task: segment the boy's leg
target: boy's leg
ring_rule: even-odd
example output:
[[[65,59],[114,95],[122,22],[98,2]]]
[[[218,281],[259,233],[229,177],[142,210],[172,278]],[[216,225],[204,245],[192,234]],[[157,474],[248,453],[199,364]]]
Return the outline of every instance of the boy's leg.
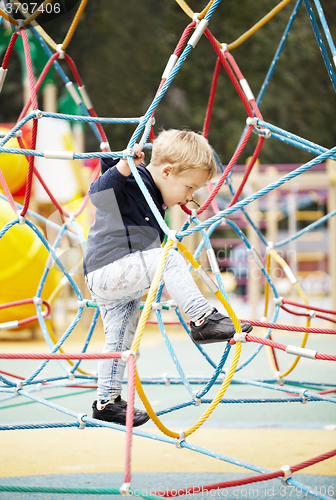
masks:
[[[171,250],[168,255],[163,272],[163,276],[168,292],[178,305],[190,319],[191,338],[195,343],[200,344],[228,341],[233,337],[235,330],[232,320],[227,316],[225,316],[212,307],[199,290],[189,271],[185,261],[181,254],[175,250]],[[151,251],[143,252],[143,256],[148,266],[150,278],[153,279],[153,262],[157,265]],[[242,331],[247,333],[252,330],[252,326],[248,323],[241,323]]]
[[[103,352],[122,352],[130,349],[138,322],[142,292],[133,293],[130,289],[128,298],[124,292],[124,298],[112,300],[119,294],[104,290],[107,275],[118,277],[110,268],[108,272],[103,268],[87,276],[86,282],[93,298],[99,305],[106,339]],[[126,363],[121,359],[104,359],[98,361],[98,398],[93,404],[93,417],[102,420],[118,423],[125,425],[127,404],[121,397],[122,384]],[[143,425],[149,418],[147,412],[134,408],[134,426]],[[114,266],[117,270],[119,266]]]
[[[139,318],[141,296],[127,301],[123,300],[115,301],[111,304],[100,307],[101,316],[104,324],[105,340],[105,344],[102,352],[122,352],[130,349]],[[98,363],[98,398],[101,400],[110,400],[114,401],[121,393],[122,389],[122,384],[126,363],[121,359],[101,359]]]

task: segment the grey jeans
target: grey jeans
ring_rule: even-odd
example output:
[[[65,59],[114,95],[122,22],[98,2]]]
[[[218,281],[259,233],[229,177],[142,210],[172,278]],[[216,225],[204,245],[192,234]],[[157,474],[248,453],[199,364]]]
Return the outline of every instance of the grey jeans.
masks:
[[[141,300],[144,290],[150,287],[156,270],[162,254],[162,248],[156,248],[147,251],[132,253],[97,270],[90,273],[86,276],[86,282],[93,298],[98,303],[104,327],[106,343],[102,352],[118,352],[130,349],[139,318]],[[173,248],[169,253],[164,268],[162,278],[170,295],[191,321],[196,321],[212,307],[201,293],[189,272],[185,259]],[[105,359],[98,362],[98,398],[103,399],[113,399],[121,394],[122,382],[126,363],[120,359]]]

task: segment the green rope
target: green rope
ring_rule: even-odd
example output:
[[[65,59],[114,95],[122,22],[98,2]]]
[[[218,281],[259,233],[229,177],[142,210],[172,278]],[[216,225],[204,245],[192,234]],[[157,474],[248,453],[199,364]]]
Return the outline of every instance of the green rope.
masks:
[[[73,494],[109,495],[120,495],[121,493],[119,488],[75,488],[55,487],[33,486],[4,485],[0,484],[0,491],[12,492],[27,493],[40,493]],[[158,496],[150,495],[141,495],[137,489],[129,488],[128,492],[131,496],[135,496],[150,500],[156,500]]]

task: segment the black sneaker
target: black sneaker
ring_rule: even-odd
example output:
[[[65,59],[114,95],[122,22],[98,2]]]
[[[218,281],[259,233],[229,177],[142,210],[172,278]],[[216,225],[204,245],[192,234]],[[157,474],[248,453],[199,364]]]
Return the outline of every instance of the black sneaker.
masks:
[[[235,335],[235,328],[231,319],[218,312],[216,308],[214,308],[211,314],[206,317],[201,324],[197,326],[194,322],[190,322],[191,336],[194,343],[199,344],[203,344],[228,341]],[[242,332],[247,333],[252,331],[253,327],[248,323],[241,323]]]
[[[92,416],[93,418],[110,422],[117,423],[122,425],[126,425],[126,420],[127,402],[121,398],[120,394],[113,403],[108,403],[103,409],[99,410],[97,408],[97,401],[93,401],[92,408],[93,409]],[[139,426],[143,424],[149,420],[149,416],[146,411],[144,411],[134,408],[134,419],[133,426],[135,427]]]

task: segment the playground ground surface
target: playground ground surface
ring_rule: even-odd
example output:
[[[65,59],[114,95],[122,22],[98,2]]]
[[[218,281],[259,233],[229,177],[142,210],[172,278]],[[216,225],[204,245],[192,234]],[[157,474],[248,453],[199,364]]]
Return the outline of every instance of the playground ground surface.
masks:
[[[201,428],[187,438],[187,442],[271,470],[279,470],[282,465],[293,465],[336,448],[336,411],[333,403],[319,402],[291,403],[220,404]],[[125,433],[105,428],[51,428],[47,429],[13,430],[0,431],[0,485],[50,486],[119,488],[124,483]],[[178,449],[173,445],[135,435],[132,450],[132,488],[149,493],[242,478],[256,473],[229,463],[186,449]],[[160,376],[166,373],[176,375],[176,370],[157,327],[148,327],[143,337],[137,365],[140,377]],[[315,497],[296,487],[284,485],[279,479],[209,492],[194,493],[194,497],[253,498],[311,498]],[[69,416],[19,397],[1,404],[0,422],[7,423],[72,421]],[[210,376],[213,371],[179,326],[166,327],[177,356],[186,374]],[[336,499],[336,457],[304,469],[294,476],[299,482],[312,487],[313,492]],[[90,416],[95,390],[57,389],[42,390],[41,397],[54,398],[56,404]],[[336,371],[332,362],[314,361],[302,358],[287,379],[299,381],[336,383]],[[191,399],[182,385],[144,385],[145,391],[156,411]],[[203,414],[207,405],[188,407],[163,416],[162,420],[166,427],[178,431],[187,429]],[[252,362],[235,375],[236,379],[261,380],[273,378],[266,350],[264,347]],[[0,492],[0,500],[57,500],[103,498],[95,495]],[[275,397],[274,391],[248,385],[231,383],[223,398],[256,398]],[[0,350],[6,352],[48,352],[45,342],[39,338],[34,340],[0,341]],[[37,365],[37,360],[1,360],[3,370],[23,376],[29,375]],[[335,353],[334,340],[330,335],[311,335],[306,346],[322,353]],[[75,331],[64,347],[66,352],[80,352],[83,332]],[[302,334],[275,332],[274,339],[287,344],[300,344]],[[103,344],[103,330],[99,325],[89,346],[88,352],[100,352]],[[207,346],[207,351],[215,361],[219,360],[224,345]],[[281,352],[278,357],[282,369],[288,368],[294,358]],[[59,373],[61,369],[55,361],[45,368],[46,377]],[[255,347],[247,343],[242,345],[241,360],[245,360]],[[140,428],[145,432],[161,434],[155,425],[150,421]],[[96,371],[96,361],[87,360],[81,367],[89,371]],[[211,391],[209,397],[214,397],[219,388],[217,384]],[[254,329],[256,335],[263,336],[263,330]],[[136,406],[143,407],[137,396]],[[202,386],[194,386],[198,391]],[[126,385],[123,394],[126,398]]]

